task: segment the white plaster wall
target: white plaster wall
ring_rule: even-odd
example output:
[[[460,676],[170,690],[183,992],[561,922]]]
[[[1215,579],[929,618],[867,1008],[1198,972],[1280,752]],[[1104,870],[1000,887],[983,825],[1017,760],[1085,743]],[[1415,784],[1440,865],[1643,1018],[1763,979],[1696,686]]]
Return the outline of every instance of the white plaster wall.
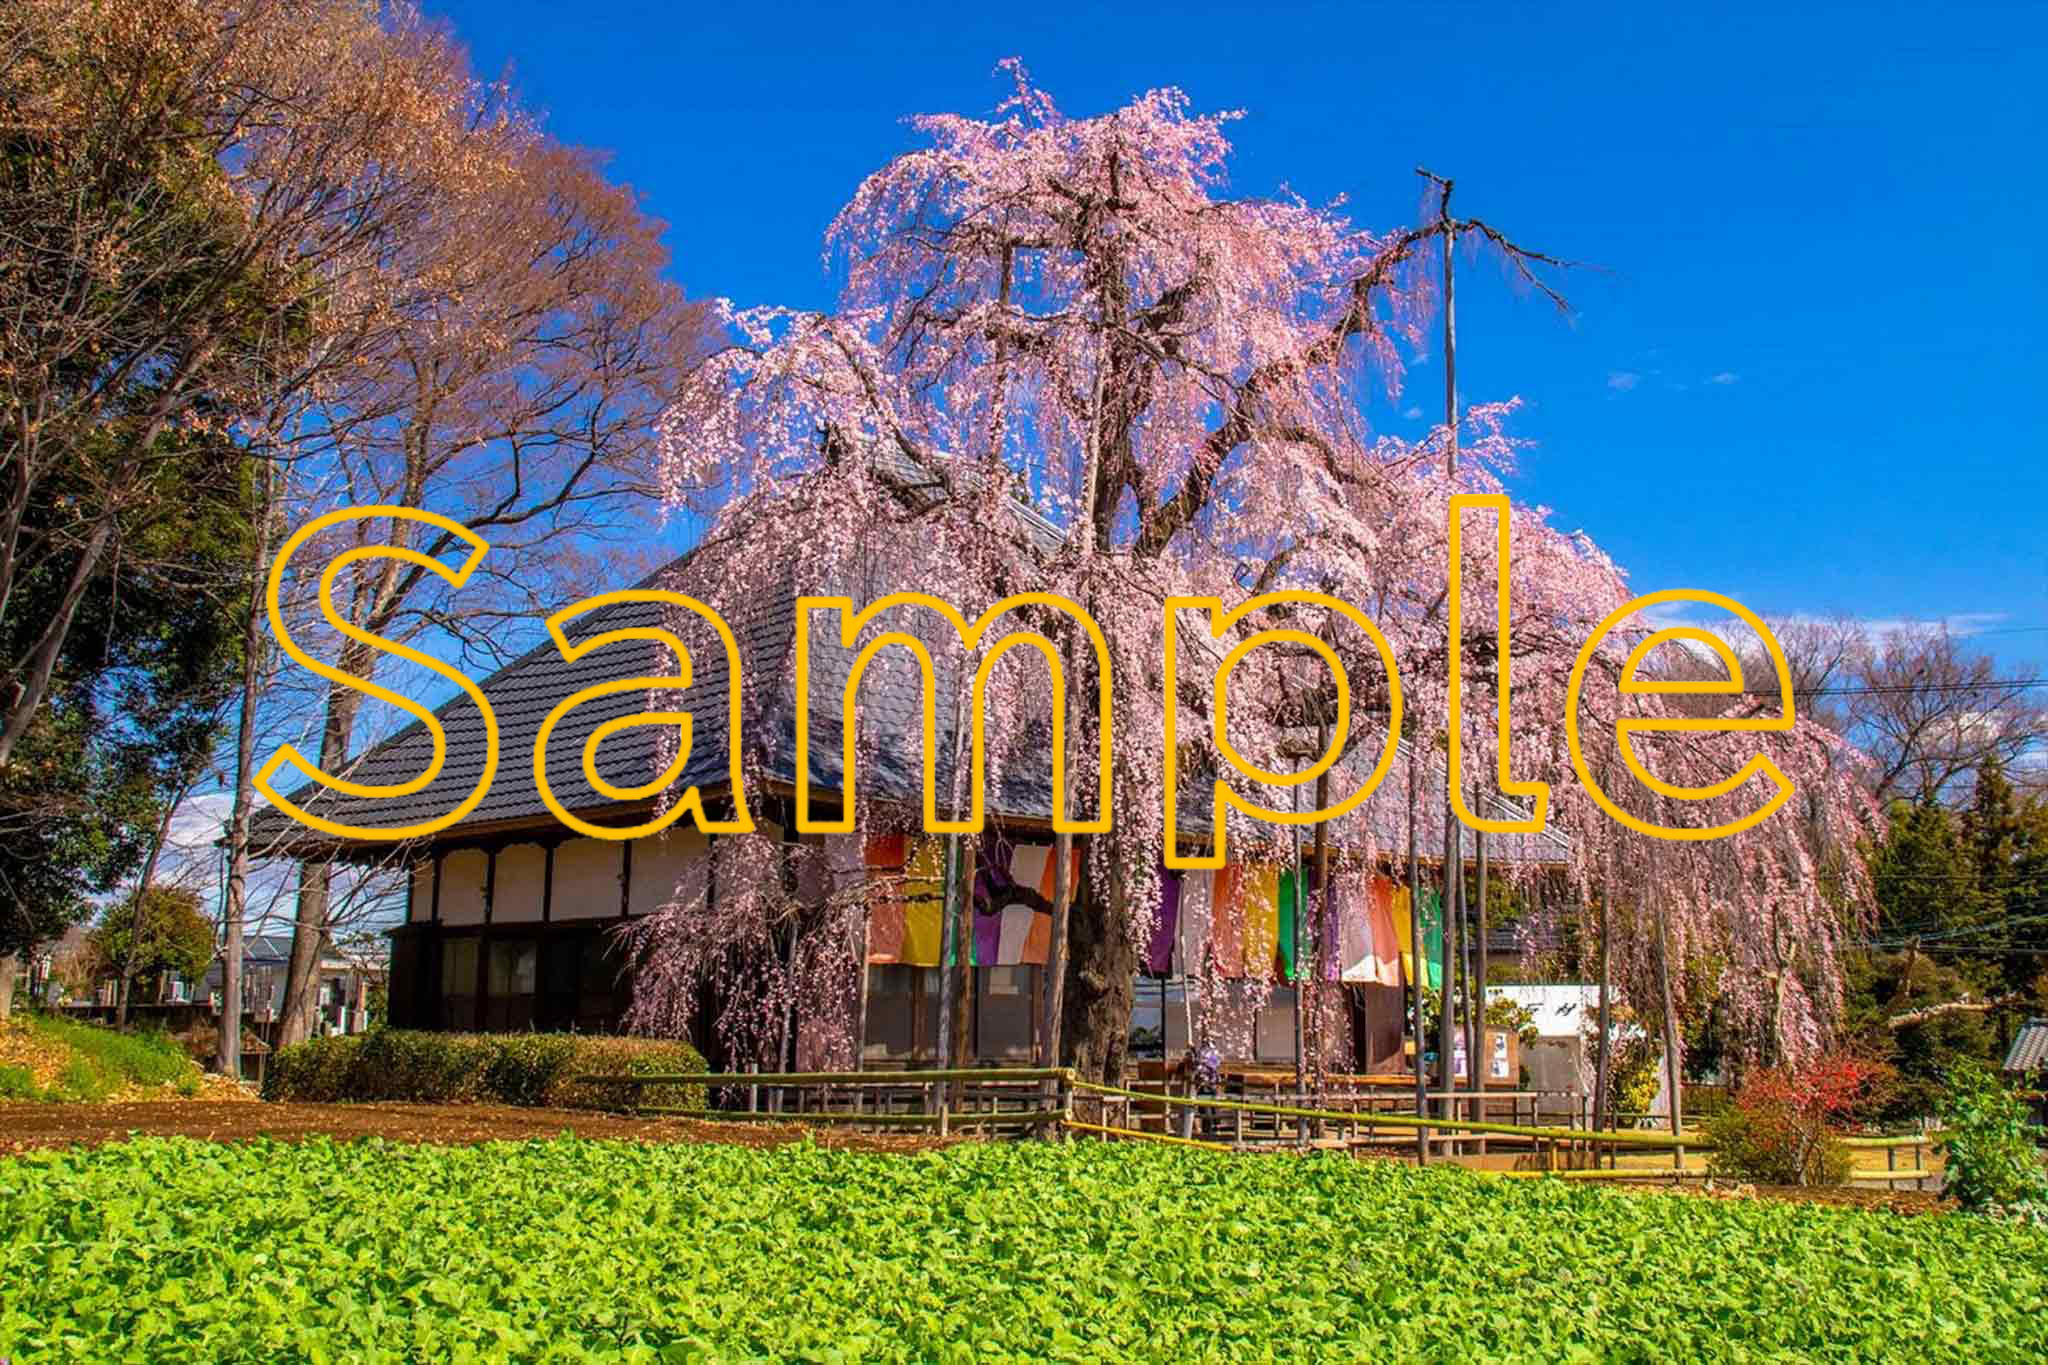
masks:
[[[446,855],[443,861],[440,906],[442,923],[449,925],[480,924],[484,918],[484,894],[488,865],[487,856],[483,850],[470,848],[455,851]]]
[[[409,919],[414,922],[426,923],[432,919],[434,869],[432,860],[426,860],[414,864],[411,873],[409,908]]]
[[[686,820],[659,835],[636,840],[633,846],[629,902],[630,914],[645,914],[673,901],[687,901],[702,893],[707,839]]]
[[[492,923],[537,922],[541,921],[546,869],[544,848],[537,844],[514,844],[498,851],[492,910]]]
[[[619,878],[622,862],[622,846],[619,842],[582,838],[567,840],[556,848],[551,916],[552,921],[614,917],[619,913]]]

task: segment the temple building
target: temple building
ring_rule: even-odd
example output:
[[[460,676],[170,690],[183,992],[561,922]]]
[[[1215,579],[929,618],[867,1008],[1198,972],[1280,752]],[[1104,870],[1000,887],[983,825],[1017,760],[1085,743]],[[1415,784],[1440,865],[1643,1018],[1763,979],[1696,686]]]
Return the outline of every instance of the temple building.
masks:
[[[673,608],[651,601],[617,601],[564,628],[573,647],[619,631],[629,634],[568,658],[552,638],[479,683],[499,726],[499,761],[487,791],[457,824],[409,844],[331,837],[266,811],[263,828],[296,858],[400,862],[410,875],[406,917],[391,930],[389,1015],[393,1026],[443,1030],[618,1030],[630,1003],[634,976],[616,940],[621,927],[679,900],[738,894],[709,837],[686,817],[661,835],[622,840],[589,837],[559,820],[537,790],[531,755],[545,721],[575,693],[600,682],[674,672],[667,648],[631,633],[675,628]],[[546,746],[548,781],[562,808],[589,825],[627,828],[651,819],[663,791],[699,786],[713,820],[730,816],[736,774],[744,771],[758,833],[787,844],[818,847],[804,867],[838,867],[881,888],[864,913],[861,1061],[872,1066],[925,1063],[937,1057],[944,900],[940,841],[908,830],[923,809],[923,678],[906,648],[883,648],[860,681],[857,789],[869,808],[897,812],[905,833],[864,838],[794,833],[799,729],[805,732],[814,809],[830,816],[843,798],[841,699],[856,653],[823,628],[811,629],[810,696],[796,695],[797,591],[758,594],[730,619],[739,669],[742,753],[728,750],[729,659],[715,641],[692,641],[693,681],[672,704],[694,717],[688,760],[667,784],[675,727],[606,725],[650,709],[646,690],[595,697],[561,713]],[[1410,834],[1405,783],[1392,776],[1362,808],[1378,863],[1346,875],[1327,916],[1291,867],[1245,863],[1162,878],[1162,902],[1141,955],[1132,1055],[1178,1055],[1199,1031],[1202,982],[1266,980],[1272,989],[1233,1049],[1255,1060],[1293,1057],[1295,943],[1315,941],[1324,980],[1343,982],[1351,1016],[1347,1053],[1357,1069],[1399,1069],[1410,957],[1406,892],[1397,883]],[[990,827],[974,854],[971,913],[963,917],[963,1060],[1028,1061],[1040,1036],[1054,884],[1049,766],[1003,766],[986,796]],[[463,695],[435,712],[446,733],[446,760],[434,780],[408,798],[365,800],[307,786],[290,799],[336,822],[386,829],[415,824],[456,807],[478,783],[487,750],[482,713]],[[356,782],[397,784],[431,762],[431,735],[417,722],[367,751],[350,769]],[[1490,836],[1494,864],[1562,864],[1569,847],[1557,834]],[[1441,862],[1443,765],[1418,760],[1431,800],[1412,835],[1422,864]],[[939,707],[938,789],[952,790],[952,723]],[[689,556],[641,586],[689,582]],[[953,671],[935,651],[935,696],[952,696]],[[1025,533],[1057,538],[1027,507],[1015,506]],[[1050,735],[1026,725],[1018,742],[1047,748]],[[893,585],[876,580],[854,598],[871,600]],[[811,1049],[793,1046],[785,1061],[801,1063]],[[825,886],[795,888],[823,902]],[[583,763],[594,735],[594,776]],[[1494,815],[1524,813],[1496,800]]]

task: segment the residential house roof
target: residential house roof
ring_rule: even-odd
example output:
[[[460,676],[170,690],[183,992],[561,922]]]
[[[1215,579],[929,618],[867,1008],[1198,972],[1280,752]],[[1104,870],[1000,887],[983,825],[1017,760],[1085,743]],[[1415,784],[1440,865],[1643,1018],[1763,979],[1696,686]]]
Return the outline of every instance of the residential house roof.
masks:
[[[2048,1069],[2048,1018],[2034,1017],[2022,1026],[2014,1038],[2003,1065],[2005,1071],[2022,1073]]]

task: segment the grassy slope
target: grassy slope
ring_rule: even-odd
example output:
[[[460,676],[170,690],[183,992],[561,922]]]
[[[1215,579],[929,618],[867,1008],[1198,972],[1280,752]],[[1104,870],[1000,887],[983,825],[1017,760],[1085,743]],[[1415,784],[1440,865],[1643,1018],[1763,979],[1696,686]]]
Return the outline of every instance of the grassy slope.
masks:
[[[175,1041],[158,1033],[121,1033],[89,1023],[38,1013],[16,1015],[0,1032],[0,1100],[98,1101],[126,1097],[164,1098],[200,1093],[200,1071]]]
[[[156,1139],[0,1162],[0,1285],[0,1356],[176,1360],[363,1359],[1006,1359],[2037,1360],[2048,1356],[2048,1234],[1958,1215],[1914,1218],[1779,1203],[1668,1198],[1322,1157],[1244,1157],[1099,1144],[966,1145],[917,1156],[572,1141],[423,1149],[375,1142],[229,1145]]]

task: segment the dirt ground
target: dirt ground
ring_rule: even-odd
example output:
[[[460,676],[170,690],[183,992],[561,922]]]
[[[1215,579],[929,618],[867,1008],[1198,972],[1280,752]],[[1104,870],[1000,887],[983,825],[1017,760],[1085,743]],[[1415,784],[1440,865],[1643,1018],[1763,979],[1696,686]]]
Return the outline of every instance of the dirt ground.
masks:
[[[1635,1193],[1657,1193],[1677,1197],[1729,1199],[1766,1199],[1911,1214],[1941,1213],[1951,1208],[1935,1192],[1914,1190],[1861,1187],[1820,1188],[1776,1185],[1616,1182],[1608,1187],[1619,1188]]]
[[[794,1123],[748,1124],[657,1118],[487,1105],[263,1103],[199,1100],[94,1104],[0,1103],[0,1155],[47,1147],[88,1146],[145,1135],[235,1140],[266,1137],[290,1141],[316,1135],[350,1138],[375,1136],[394,1141],[453,1144],[552,1137],[571,1132],[579,1137],[667,1142],[722,1142],[767,1148],[800,1140],[807,1130]],[[821,1145],[882,1152],[911,1152],[945,1145],[949,1141],[921,1135],[857,1134],[815,1129],[811,1134]]]
[[[657,1142],[720,1142],[763,1148],[799,1141],[807,1134],[822,1145],[853,1150],[905,1153],[932,1149],[972,1138],[941,1139],[923,1134],[860,1134],[788,1123],[752,1124],[487,1105],[261,1103],[243,1094],[232,1100],[203,1099],[95,1104],[0,1103],[0,1156],[49,1147],[90,1146],[149,1134],[229,1141],[266,1137],[288,1141],[321,1134],[343,1139],[373,1136],[400,1142],[452,1144],[554,1137],[568,1132],[588,1139],[624,1139]],[[1716,1183],[1710,1185],[1624,1182],[1610,1188],[1682,1198],[1771,1199],[1910,1214],[1939,1213],[1947,1207],[1933,1192],[1863,1188],[1824,1189]]]

